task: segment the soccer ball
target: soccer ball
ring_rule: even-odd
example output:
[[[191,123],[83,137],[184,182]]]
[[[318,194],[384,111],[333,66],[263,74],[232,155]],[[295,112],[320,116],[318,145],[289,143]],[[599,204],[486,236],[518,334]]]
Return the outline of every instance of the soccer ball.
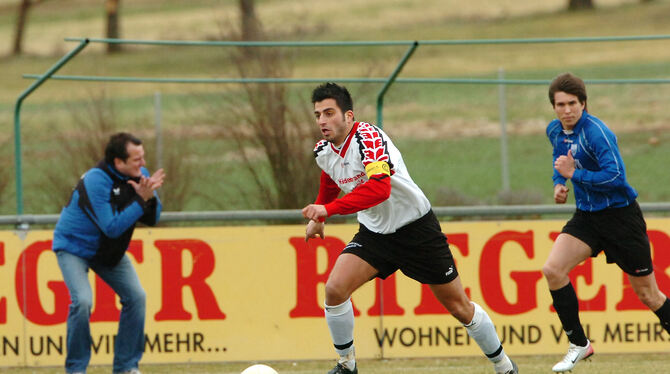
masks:
[[[266,365],[261,364],[257,364],[251,366],[244,370],[241,374],[279,374],[274,369]]]

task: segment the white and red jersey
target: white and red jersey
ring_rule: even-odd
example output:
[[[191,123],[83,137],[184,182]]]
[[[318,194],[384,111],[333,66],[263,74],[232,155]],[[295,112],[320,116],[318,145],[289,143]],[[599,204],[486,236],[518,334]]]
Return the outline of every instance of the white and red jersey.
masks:
[[[316,144],[314,151],[317,164],[323,170],[319,194],[316,203],[325,205],[329,216],[336,214],[349,214],[357,212],[358,221],[372,231],[385,234],[392,233],[401,227],[425,215],[430,209],[430,203],[421,190],[411,179],[400,153],[389,138],[381,129],[364,122],[355,122],[351,131],[339,149],[324,139]],[[341,198],[336,199],[341,189],[346,195]]]

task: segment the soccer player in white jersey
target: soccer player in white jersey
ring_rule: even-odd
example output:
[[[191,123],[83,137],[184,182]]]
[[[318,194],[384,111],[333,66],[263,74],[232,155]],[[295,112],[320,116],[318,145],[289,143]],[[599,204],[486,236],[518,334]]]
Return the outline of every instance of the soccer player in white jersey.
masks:
[[[335,349],[340,357],[336,365],[328,374],[358,374],[353,341],[354,314],[350,297],[353,292],[368,281],[376,277],[384,279],[399,269],[405,274],[423,284],[428,284],[438,300],[466,329],[492,363],[496,374],[518,374],[517,365],[505,354],[491,318],[479,305],[470,301],[465,293],[446,239],[426,197],[411,178],[397,149],[382,130],[367,123],[354,121],[353,101],[347,89],[334,83],[325,83],[313,90],[314,116],[324,138],[316,144],[314,151],[317,164],[322,170],[319,192],[316,202],[303,208],[302,215],[309,220],[306,229],[306,240],[319,236],[323,239],[325,218],[337,214],[344,215],[356,213],[360,224],[359,231],[338,257],[326,283],[325,292],[325,315]],[[338,199],[341,190],[346,194]]]

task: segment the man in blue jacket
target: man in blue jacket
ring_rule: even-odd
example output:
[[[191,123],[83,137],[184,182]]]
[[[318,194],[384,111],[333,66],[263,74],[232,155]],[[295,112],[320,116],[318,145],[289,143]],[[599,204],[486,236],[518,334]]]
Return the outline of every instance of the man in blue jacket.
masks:
[[[122,307],[117,335],[115,341],[113,369],[114,373],[139,374],[138,365],[144,350],[145,292],[129,259],[125,254],[137,221],[154,226],[159,220],[162,205],[155,191],[163,184],[164,174],[162,168],[150,176],[145,166],[144,152],[141,140],[128,133],[118,133],[111,136],[105,150],[105,159],[84,174],[75,188],[67,205],[62,211],[54,232],[53,247],[71,299],[67,321],[67,353],[65,367],[67,373],[85,373],[91,356],[91,337],[89,321],[92,304],[92,293],[87,274],[89,267],[119,295]]]
[[[557,117],[547,126],[547,135],[553,147],[554,170],[553,177],[555,203],[562,204],[566,202],[568,194],[567,179],[572,181],[577,210],[557,238],[543,267],[555,308],[570,343],[566,356],[552,368],[554,372],[563,372],[571,370],[579,360],[590,357],[594,351],[580,323],[577,297],[569,278],[569,272],[583,261],[604,251],[608,263],[616,263],[627,275],[633,289],[641,301],[657,315],[666,331],[670,332],[670,302],[658,287],[654,275],[649,242],[646,231],[646,224],[636,199],[638,193],[627,183],[624,164],[618,148],[616,136],[602,121],[587,112],[587,98],[585,84],[580,78],[565,72],[554,79],[549,87],[549,98]]]

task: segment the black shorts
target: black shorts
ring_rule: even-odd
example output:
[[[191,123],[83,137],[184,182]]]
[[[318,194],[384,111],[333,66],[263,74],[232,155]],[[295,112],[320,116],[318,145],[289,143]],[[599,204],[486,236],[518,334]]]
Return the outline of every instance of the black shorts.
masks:
[[[375,276],[384,279],[399,269],[407,276],[423,284],[440,284],[449,283],[458,276],[454,260],[445,236],[435,215],[432,210],[417,220],[402,227],[392,234],[384,234],[374,233],[361,224],[358,232],[351,241],[344,249],[342,253],[350,253],[359,257],[379,271]]]
[[[653,273],[653,267],[650,246],[646,230],[646,225],[639,204],[635,202],[629,206],[620,208],[609,208],[601,211],[591,212],[577,210],[573,216],[564,227],[562,231],[575,237],[586,243],[592,250],[592,257],[596,257],[601,251],[605,251],[607,263],[615,263],[626,273],[633,276],[643,276]]]

